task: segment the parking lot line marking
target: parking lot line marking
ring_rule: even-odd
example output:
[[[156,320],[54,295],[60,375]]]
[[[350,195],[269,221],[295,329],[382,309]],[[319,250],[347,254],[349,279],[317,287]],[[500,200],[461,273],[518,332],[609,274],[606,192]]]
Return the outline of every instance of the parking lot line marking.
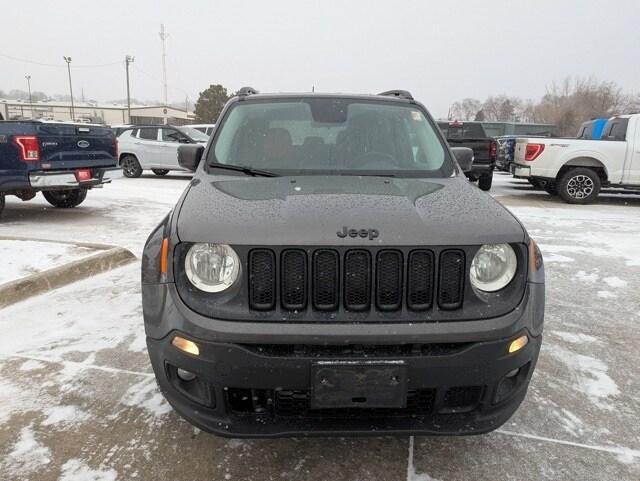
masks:
[[[495,430],[496,433],[509,436],[520,437],[540,441],[557,444],[581,448],[618,455],[636,458],[640,458],[640,450],[636,450],[628,448],[622,447],[595,446],[586,444],[552,438],[541,436],[504,430]]]
[[[68,365],[81,368],[100,370],[106,372],[131,375],[146,377],[150,378],[154,377],[154,373],[147,373],[123,369],[84,363],[57,359],[52,359],[44,357],[32,356],[17,354],[3,353],[2,356],[8,358],[13,357],[22,359],[39,361],[47,363],[55,363]]]

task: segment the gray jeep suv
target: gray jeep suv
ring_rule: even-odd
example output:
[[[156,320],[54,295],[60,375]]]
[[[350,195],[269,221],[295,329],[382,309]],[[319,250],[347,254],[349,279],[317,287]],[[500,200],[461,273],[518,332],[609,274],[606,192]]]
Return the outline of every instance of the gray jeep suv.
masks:
[[[196,173],[175,207],[152,233],[145,246],[142,265],[142,297],[148,351],[161,391],[177,412],[199,428],[222,435],[240,437],[389,433],[464,434],[488,432],[500,426],[513,414],[525,396],[540,350],[544,311],[544,271],[541,253],[518,220],[505,208],[467,181],[462,170],[471,168],[471,150],[450,148],[425,107],[403,90],[376,95],[260,94],[246,87],[226,104],[208,145],[182,145],[178,152],[180,165]]]

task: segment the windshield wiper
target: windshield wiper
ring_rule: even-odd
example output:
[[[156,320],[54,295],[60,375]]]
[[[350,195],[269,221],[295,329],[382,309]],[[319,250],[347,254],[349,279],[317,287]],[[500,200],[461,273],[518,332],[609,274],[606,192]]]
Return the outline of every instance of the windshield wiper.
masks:
[[[247,175],[253,176],[272,177],[278,177],[279,175],[272,172],[252,168],[247,166],[243,166],[228,164],[224,164],[216,162],[212,162],[208,165],[210,167],[241,172]]]

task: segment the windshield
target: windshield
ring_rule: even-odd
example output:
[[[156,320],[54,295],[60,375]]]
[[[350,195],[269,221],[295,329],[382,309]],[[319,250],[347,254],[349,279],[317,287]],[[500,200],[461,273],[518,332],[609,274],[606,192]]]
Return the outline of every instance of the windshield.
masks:
[[[226,116],[209,157],[209,162],[247,167],[285,174],[375,174],[405,177],[449,177],[453,172],[453,164],[433,126],[416,106],[352,99],[320,98],[237,102]]]
[[[197,142],[207,142],[209,138],[206,134],[194,128],[186,126],[183,126],[178,129],[187,135],[193,140]]]

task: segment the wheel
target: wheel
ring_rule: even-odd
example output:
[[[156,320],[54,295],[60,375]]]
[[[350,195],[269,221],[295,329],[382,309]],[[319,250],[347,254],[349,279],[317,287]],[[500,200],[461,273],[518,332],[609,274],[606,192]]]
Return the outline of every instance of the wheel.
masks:
[[[127,155],[122,158],[121,162],[121,166],[123,170],[124,175],[129,178],[139,178],[142,174],[143,170],[138,161],[136,157],[132,155]]]
[[[489,191],[491,189],[492,183],[493,174],[489,174],[484,174],[480,176],[478,186],[481,190],[485,191]]]
[[[167,169],[152,169],[152,171],[155,175],[159,176],[163,176],[169,173],[169,170]]]
[[[601,181],[597,173],[592,169],[581,167],[577,167],[569,170],[562,176],[558,184],[558,193],[565,202],[575,204],[587,204],[593,202],[598,196],[601,186]]]
[[[50,204],[57,208],[72,208],[81,204],[85,199],[87,195],[87,189],[67,189],[69,190],[51,191],[43,191],[43,195]]]
[[[542,188],[550,195],[554,196],[558,195],[557,187],[557,183],[554,181],[548,181],[546,182],[545,182]]]

